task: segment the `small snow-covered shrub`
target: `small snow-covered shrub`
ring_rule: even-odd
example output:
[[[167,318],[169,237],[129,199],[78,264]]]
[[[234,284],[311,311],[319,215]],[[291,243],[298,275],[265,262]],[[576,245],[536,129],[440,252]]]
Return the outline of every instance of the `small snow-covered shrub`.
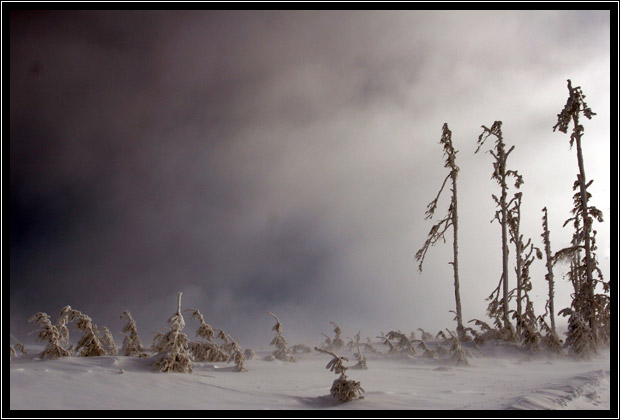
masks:
[[[62,347],[61,342],[62,337],[57,327],[51,323],[49,315],[43,312],[38,312],[29,318],[28,321],[40,326],[41,328],[38,333],[37,338],[38,341],[47,341],[47,345],[39,357],[45,359],[55,359],[61,357],[67,357],[71,355],[69,351]]]
[[[153,344],[153,350],[158,352],[154,357],[154,364],[158,367],[161,372],[169,372],[192,373],[192,364],[189,353],[188,346],[189,341],[187,335],[182,332],[185,326],[185,322],[181,312],[181,300],[182,292],[178,293],[178,304],[177,311],[167,320],[170,328],[166,334],[159,333],[155,336]]]
[[[294,345],[291,349],[291,351],[293,354],[304,353],[311,353],[312,351],[312,349],[308,346],[301,344],[296,344],[298,345]]]
[[[296,362],[290,351],[287,345],[287,341],[285,339],[282,334],[282,325],[278,317],[274,314],[270,312],[267,313],[276,319],[276,323],[272,329],[276,334],[275,338],[271,341],[271,345],[276,345],[276,350],[272,354],[275,359],[281,360],[289,362]]]
[[[244,355],[246,360],[251,360],[255,358],[255,354],[253,350],[251,348],[247,348],[246,350],[245,348]]]
[[[330,392],[332,396],[341,402],[346,402],[358,399],[363,399],[364,395],[361,395],[364,391],[359,382],[347,379],[346,373],[347,367],[343,365],[343,361],[348,361],[347,357],[338,357],[335,353],[316,347],[315,350],[321,352],[329,354],[334,358],[327,364],[326,369],[328,369],[336,374],[340,374],[340,377],[333,382]]]
[[[138,334],[136,324],[129,311],[125,310],[120,316],[120,319],[126,318],[127,322],[121,331],[124,336],[123,344],[121,350],[125,356],[131,356],[146,357],[147,355]]]

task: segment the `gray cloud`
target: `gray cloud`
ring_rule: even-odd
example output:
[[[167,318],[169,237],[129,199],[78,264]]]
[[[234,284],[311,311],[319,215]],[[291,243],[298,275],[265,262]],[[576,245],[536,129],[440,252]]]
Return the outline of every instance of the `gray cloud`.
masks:
[[[278,312],[289,334],[320,340],[319,332],[332,332],[328,321],[337,321],[348,336],[360,330],[371,337],[379,330],[450,327],[453,298],[449,245],[430,249],[422,275],[413,257],[433,222],[424,221],[424,211],[445,175],[439,142],[442,123],[449,122],[459,154],[463,310],[467,319],[484,316],[485,298],[493,290],[500,276],[499,226],[489,224],[494,211],[490,194],[498,191],[491,179],[491,156],[473,153],[481,125],[503,119],[506,142],[517,145],[509,163],[524,175],[524,231],[538,241],[542,206],[549,207],[554,247],[567,245],[571,233],[560,226],[569,213],[576,159],[566,136],[550,130],[566,99],[566,78],[582,85],[597,116],[586,124],[586,161],[595,203],[609,216],[609,12],[337,11],[326,12],[243,11],[145,12],[94,12],[11,15],[10,107],[11,251],[11,329],[24,330],[24,318],[41,309],[54,314],[66,303],[93,315],[94,320],[117,330],[117,315],[129,308],[149,343],[148,332],[162,326],[174,308],[176,291],[184,290],[184,305],[198,307],[210,322],[247,341],[267,346],[272,322],[266,311]],[[609,273],[609,229],[605,223],[599,230],[600,260]],[[544,302],[543,266],[532,271],[541,309]],[[570,290],[559,284],[558,299],[566,304]]]

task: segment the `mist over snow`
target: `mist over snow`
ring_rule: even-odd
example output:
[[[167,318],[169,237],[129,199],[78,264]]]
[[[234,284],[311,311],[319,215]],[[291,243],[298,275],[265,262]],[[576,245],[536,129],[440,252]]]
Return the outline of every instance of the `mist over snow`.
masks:
[[[10,330],[24,342],[33,341],[27,318],[40,310],[54,317],[67,304],[91,316],[95,324],[108,326],[118,341],[123,323],[118,318],[125,309],[131,312],[145,346],[176,309],[177,291],[183,291],[183,308],[199,308],[208,323],[231,334],[243,347],[268,345],[273,337],[271,311],[280,316],[288,342],[316,345],[333,329],[328,321],[337,321],[346,336],[376,337],[378,331],[455,328],[451,242],[430,248],[421,274],[413,255],[423,244],[429,229],[449,208],[444,196],[433,220],[424,220],[424,212],[447,174],[439,141],[443,123],[448,123],[458,155],[460,285],[464,321],[485,317],[486,298],[498,284],[501,273],[501,238],[491,194],[499,194],[499,186],[491,179],[492,157],[487,153],[474,154],[481,127],[502,120],[505,143],[516,146],[507,165],[523,174],[522,232],[542,249],[542,207],[548,207],[552,250],[570,245],[571,227],[561,228],[570,213],[578,160],[566,134],[551,131],[568,95],[566,79],[581,87],[596,116],[584,122],[583,150],[587,177],[593,179],[591,203],[603,211],[604,223],[596,225],[599,263],[606,279],[610,274],[610,11],[222,11],[10,11],[9,38],[10,257]],[[531,269],[535,310],[543,314],[547,290],[544,262],[536,260]],[[562,276],[568,267],[556,266],[556,309],[569,306],[572,287]],[[199,328],[187,315],[186,333]],[[567,320],[555,317],[562,330]],[[511,267],[510,288],[516,281]]]

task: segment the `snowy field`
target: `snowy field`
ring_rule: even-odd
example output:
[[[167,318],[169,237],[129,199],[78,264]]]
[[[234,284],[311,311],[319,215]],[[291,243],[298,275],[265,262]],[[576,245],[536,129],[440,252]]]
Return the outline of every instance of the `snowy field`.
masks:
[[[194,363],[194,374],[159,373],[150,365],[151,359],[124,356],[70,357],[54,360],[38,360],[42,346],[27,346],[28,354],[18,356],[10,365],[10,410],[50,410],[167,409],[270,410],[294,409],[299,410],[334,409],[369,410],[491,410],[524,409],[610,410],[610,353],[607,348],[590,360],[577,362],[565,356],[552,358],[542,355],[531,357],[500,347],[483,347],[481,353],[473,350],[467,367],[455,366],[447,356],[437,359],[366,353],[368,370],[348,369],[348,378],[361,382],[366,398],[340,404],[330,396],[330,385],[338,376],[324,368],[331,357],[317,352],[296,354],[296,363],[263,360],[273,349],[265,348],[256,350],[257,357],[246,362],[247,372],[235,372],[232,363]],[[349,358],[348,367],[356,364],[352,352],[344,350],[337,353]]]

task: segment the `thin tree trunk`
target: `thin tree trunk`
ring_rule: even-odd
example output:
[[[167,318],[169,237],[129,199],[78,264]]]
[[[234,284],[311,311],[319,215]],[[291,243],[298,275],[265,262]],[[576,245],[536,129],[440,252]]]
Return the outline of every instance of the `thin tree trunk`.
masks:
[[[519,226],[520,220],[517,221],[516,237],[516,241],[515,245],[516,249],[516,270],[517,274],[516,278],[517,286],[517,315],[518,313],[517,333],[520,337],[521,331],[522,301],[521,303],[522,287],[521,275],[522,269],[522,254],[520,232]],[[518,217],[520,218],[520,214]]]
[[[464,330],[462,320],[461,303],[459,285],[458,258],[458,224],[457,201],[457,195],[456,174],[452,174],[452,178],[453,188],[452,187],[453,195],[452,203],[453,205],[452,217],[453,231],[453,249],[454,259],[453,263],[456,308],[457,320],[457,333],[459,338],[463,338]]]
[[[554,279],[552,266],[552,262],[548,224],[548,218],[547,209],[546,206],[543,210],[544,214],[543,221],[543,230],[544,228],[543,236],[545,248],[546,261],[547,275],[547,280],[549,284],[549,296],[548,305],[550,316],[550,321],[552,333],[554,335],[556,335],[555,323],[554,300]]]
[[[503,304],[504,326],[507,327],[510,323],[508,314],[509,310],[508,301],[508,250],[507,227],[506,191],[505,178],[505,172],[502,175],[502,192],[500,202],[502,218],[501,222],[502,232],[502,272],[503,294]]]

